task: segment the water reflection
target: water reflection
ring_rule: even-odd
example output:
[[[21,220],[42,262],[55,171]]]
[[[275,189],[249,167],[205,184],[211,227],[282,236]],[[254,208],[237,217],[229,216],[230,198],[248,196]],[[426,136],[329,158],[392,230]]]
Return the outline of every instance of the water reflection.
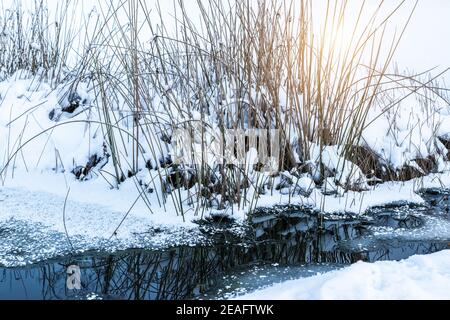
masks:
[[[222,276],[239,269],[246,268],[260,264],[275,264],[280,267],[319,264],[347,265],[361,260],[370,262],[382,260],[396,260],[406,258],[415,254],[428,254],[447,248],[447,241],[412,241],[397,239],[379,239],[371,235],[370,226],[386,225],[390,228],[419,228],[423,222],[421,217],[411,212],[404,216],[403,210],[386,210],[378,212],[374,211],[370,218],[354,219],[323,219],[318,213],[297,211],[270,213],[262,213],[254,217],[251,235],[245,240],[219,238],[216,245],[208,247],[179,247],[164,251],[131,250],[112,254],[89,253],[76,257],[68,257],[22,268],[8,269],[0,269],[0,299],[87,299],[91,298],[114,299],[160,299],[187,299],[201,296],[205,293],[223,289]],[[82,290],[74,290],[67,289],[67,268],[72,265],[80,266]]]

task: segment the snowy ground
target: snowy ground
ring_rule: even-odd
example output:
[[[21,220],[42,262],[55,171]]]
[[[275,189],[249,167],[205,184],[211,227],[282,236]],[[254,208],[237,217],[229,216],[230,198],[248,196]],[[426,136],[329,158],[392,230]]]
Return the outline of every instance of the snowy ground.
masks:
[[[103,250],[112,251],[133,248],[158,248],[174,245],[191,245],[201,243],[204,239],[192,222],[180,223],[180,218],[171,212],[152,215],[142,202],[137,204],[130,210],[136,197],[133,183],[124,186],[121,190],[110,190],[96,180],[86,183],[81,183],[71,177],[66,177],[62,174],[24,174],[24,178],[19,177],[6,187],[0,187],[0,259],[0,265],[11,266],[24,265],[69,254],[91,250]],[[67,201],[66,196],[69,189]]]
[[[57,195],[43,192],[11,188],[0,188],[0,265],[13,267],[32,263],[65,255],[93,250],[104,250],[108,251],[125,250],[129,248],[143,248],[156,249],[173,245],[191,245],[201,243],[204,239],[197,228],[194,228],[192,224],[176,225],[152,223],[151,219],[134,215],[124,220],[125,212],[114,211],[112,208],[90,203],[85,203],[69,200],[66,204],[65,216],[63,212],[65,198]]]
[[[450,299],[450,250],[424,256],[415,256],[403,261],[376,262],[372,264],[360,262],[346,268],[307,278],[284,282],[237,298],[239,299],[260,300],[284,299],[282,300],[297,299],[355,300],[362,299],[432,299],[437,300]]]
[[[194,221],[200,217],[189,215],[185,223],[172,212],[159,210],[152,215],[141,201],[129,210],[136,198],[133,182],[125,183],[120,190],[109,190],[98,179],[82,183],[70,177],[64,178],[63,174],[27,174],[28,179],[20,179],[20,175],[5,187],[0,187],[0,264],[14,266],[43,260],[71,253],[73,249],[78,252],[94,249],[114,250],[132,248],[156,248],[171,245],[194,245],[205,240]],[[300,196],[289,199],[288,195],[277,194],[277,203],[312,204],[324,204],[325,212],[346,212],[363,213],[372,206],[398,201],[420,203],[424,201],[415,191],[419,187],[441,187],[441,183],[447,184],[450,174],[446,174],[401,184],[397,183],[386,183],[368,192],[348,194],[344,197],[325,196],[317,190],[309,198]],[[372,230],[377,238],[391,239],[396,237],[419,240],[432,239],[448,239],[450,234],[450,225],[446,219],[427,217],[425,225],[418,230],[392,230],[388,228],[376,228]],[[260,202],[261,206],[274,204],[274,198],[267,194]],[[234,217],[239,221],[245,218],[244,212],[236,210]],[[71,192],[65,205],[65,198],[69,187]]]
[[[65,232],[64,223],[64,207],[66,227],[69,234],[74,235],[109,238],[117,231],[116,237],[126,238],[135,233],[142,232],[153,226],[165,226],[171,228],[180,227],[190,229],[195,227],[194,221],[200,218],[192,214],[187,214],[185,222],[172,211],[156,210],[152,214],[141,200],[135,203],[137,196],[133,181],[126,181],[119,190],[110,189],[99,179],[83,182],[74,179],[71,175],[42,173],[18,173],[15,179],[9,180],[6,186],[0,187],[0,222],[12,218],[21,219],[44,224],[60,232]],[[335,195],[324,195],[316,188],[309,197],[301,196],[294,197],[280,193],[273,195],[264,195],[258,202],[258,207],[266,207],[274,204],[282,204],[311,205],[330,214],[348,213],[359,214],[364,214],[369,208],[395,202],[406,202],[420,204],[425,201],[416,193],[423,188],[440,188],[450,183],[450,173],[430,175],[430,176],[401,183],[390,182],[382,184],[368,191],[360,192],[347,192],[343,196]],[[238,220],[243,220],[246,216],[246,212],[237,208],[232,216]],[[68,200],[65,206],[65,198],[68,193]]]

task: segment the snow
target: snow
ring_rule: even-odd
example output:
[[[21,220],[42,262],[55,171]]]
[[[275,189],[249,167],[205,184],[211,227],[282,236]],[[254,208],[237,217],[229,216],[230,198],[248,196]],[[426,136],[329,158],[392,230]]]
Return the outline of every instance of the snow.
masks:
[[[244,300],[327,300],[413,300],[435,300],[450,299],[450,249],[425,256],[414,256],[406,260],[370,263],[359,262],[346,268],[306,278],[289,281],[271,286],[237,298]]]
[[[119,190],[111,189],[100,178],[81,182],[70,175],[44,172],[16,172],[16,179],[8,180],[7,186],[0,187],[0,232],[3,240],[0,244],[0,264],[8,266],[23,265],[75,252],[83,252],[87,250],[108,250],[112,251],[130,248],[163,248],[174,245],[195,245],[208,242],[193,221],[199,218],[191,211],[186,213],[185,223],[168,204],[165,211],[155,205],[151,213],[142,200],[133,205],[137,197],[134,182],[130,180],[124,181]],[[318,189],[313,189],[310,196],[291,196],[282,194],[264,195],[258,202],[259,207],[269,207],[275,204],[288,204],[309,205],[328,213],[348,213],[363,214],[372,207],[392,202],[424,203],[423,199],[415,192],[425,187],[434,188],[450,185],[450,173],[433,175],[401,184],[392,182],[383,184],[372,190],[361,192],[347,192],[345,196],[325,195]],[[396,239],[425,240],[448,239],[450,232],[450,224],[447,220],[427,215],[423,228],[412,230],[375,227],[371,230],[376,238],[389,240]],[[226,211],[239,221],[243,221],[248,213],[245,208],[235,207]],[[297,184],[307,189],[312,181],[304,176]],[[64,209],[65,198],[68,192],[68,200]],[[22,253],[18,256],[13,253],[18,250]],[[70,243],[67,238],[66,231],[69,236]]]
[[[75,179],[71,174],[31,172],[15,172],[15,179],[8,180],[7,186],[0,187],[0,221],[4,221],[13,217],[46,225],[59,232],[64,232],[63,217],[64,200],[70,188],[66,209],[67,226],[71,235],[82,235],[93,238],[98,237],[109,238],[121,221],[126,216],[125,222],[118,231],[118,237],[126,238],[135,233],[144,232],[152,227],[163,226],[170,228],[181,227],[191,229],[196,226],[192,221],[200,218],[191,212],[186,213],[186,222],[182,222],[181,217],[176,215],[175,210],[168,205],[165,210],[155,204],[151,213],[142,199],[133,205],[137,198],[136,187],[131,179],[122,184],[119,190],[110,188],[101,178],[82,182]],[[425,201],[417,194],[418,190],[427,187],[441,187],[450,183],[450,173],[433,175],[403,183],[390,182],[379,185],[375,188],[364,192],[348,192],[343,196],[325,195],[318,189],[314,189],[309,196],[292,196],[280,194],[265,194],[258,201],[258,207],[269,207],[275,204],[295,204],[312,206],[327,213],[347,213],[364,214],[370,207],[396,202],[404,202],[421,204]],[[235,206],[232,217],[243,221],[248,212]],[[298,185],[310,190],[311,180],[303,176]],[[20,197],[21,204],[16,203]]]
[[[363,131],[361,143],[376,151],[381,158],[394,167],[392,168],[400,168],[405,164],[412,164],[412,160],[419,158],[424,159],[431,155],[441,154],[445,154],[445,148],[437,138],[439,136],[445,136],[449,130],[448,124],[450,120],[448,115],[449,107],[448,102],[440,99],[436,96],[431,96],[423,101],[422,92],[412,95],[405,90],[396,88],[393,92],[392,89],[386,98],[392,101],[402,101],[393,108],[391,108],[383,114],[380,106],[375,106],[370,110],[369,117],[369,126]],[[403,99],[406,95],[407,99]]]
[[[340,186],[349,186],[360,189],[367,189],[366,176],[362,173],[361,169],[351,162],[345,159],[341,156],[343,152],[342,148],[337,146],[326,146],[321,150],[319,145],[313,144],[310,150],[310,159],[317,162],[322,157],[322,163],[330,170],[336,173],[336,179],[332,179],[340,184]]]
[[[160,249],[172,246],[184,245],[189,246],[208,242],[193,222],[182,223],[180,218],[173,214],[152,215],[139,204],[133,210],[129,210],[136,197],[134,188],[128,193],[125,186],[123,191],[102,190],[95,182],[91,185],[73,181],[66,205],[65,196],[66,189],[64,179],[55,176],[45,179],[48,192],[40,191],[39,183],[31,183],[26,187],[19,188],[9,187],[0,187],[0,233],[2,240],[0,244],[0,265],[12,267],[34,263],[60,256],[94,250],[114,251],[132,248]],[[36,181],[40,181],[43,176],[31,175]]]
[[[181,217],[177,217],[174,211],[155,210],[156,214],[150,212],[143,201],[135,202],[137,197],[136,188],[132,180],[126,182],[122,185],[120,190],[108,188],[103,181],[96,179],[89,181],[81,182],[68,175],[59,174],[19,173],[8,187],[0,187],[0,221],[13,217],[38,222],[54,227],[56,231],[64,232],[63,219],[63,211],[65,198],[68,193],[68,201],[66,208],[67,225],[71,234],[83,234],[93,237],[97,236],[108,238],[113,234],[114,230],[126,215],[125,224],[118,231],[118,237],[126,237],[133,233],[147,230],[151,227],[156,227],[163,222],[166,227],[175,227],[181,224]],[[182,225],[188,229],[194,226],[193,222],[188,221]],[[17,199],[21,200],[19,206]],[[20,195],[21,191],[24,195]]]
[[[302,196],[276,195],[272,196],[268,195],[263,195],[258,201],[258,207],[270,207],[275,203],[280,205],[295,204],[311,206],[329,214],[336,213],[344,213],[363,214],[371,207],[384,205],[389,203],[404,202],[418,204],[423,204],[424,201],[417,193],[421,188],[442,186],[437,181],[448,180],[449,173],[441,175],[431,175],[427,178],[417,179],[402,183],[394,182],[389,182],[381,184],[366,191],[359,192],[353,191],[349,191],[343,194],[329,195],[324,194],[320,189],[314,189],[309,197]],[[331,191],[331,187],[335,187],[333,181],[328,181],[327,191]]]

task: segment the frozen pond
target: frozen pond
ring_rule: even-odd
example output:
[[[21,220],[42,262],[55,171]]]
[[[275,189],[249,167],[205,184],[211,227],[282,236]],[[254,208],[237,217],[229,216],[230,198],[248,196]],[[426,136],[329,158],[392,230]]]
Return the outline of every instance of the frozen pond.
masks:
[[[241,238],[225,233],[213,234],[214,244],[191,246],[182,245],[168,249],[146,249],[126,250],[116,243],[113,251],[110,243],[101,244],[83,243],[82,239],[71,245],[91,251],[72,253],[65,235],[46,232],[44,227],[39,228],[19,221],[9,221],[0,226],[1,249],[0,286],[0,299],[201,299],[230,298],[274,283],[311,276],[344,267],[358,261],[400,260],[416,254],[427,254],[447,249],[450,243],[450,225],[447,193],[432,190],[423,195],[429,206],[416,206],[401,204],[380,208],[375,208],[364,218],[323,217],[319,214],[293,207],[273,212],[262,212],[253,218],[253,224],[246,236]],[[73,289],[74,277],[79,269],[80,290]],[[221,228],[227,227],[230,222],[222,222]]]

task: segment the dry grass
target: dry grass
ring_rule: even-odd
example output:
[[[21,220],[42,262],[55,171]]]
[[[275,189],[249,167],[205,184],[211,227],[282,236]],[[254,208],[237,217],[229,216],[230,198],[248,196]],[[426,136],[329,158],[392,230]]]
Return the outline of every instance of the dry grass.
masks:
[[[90,31],[73,32],[67,27],[64,34],[49,23],[41,1],[36,1],[31,23],[25,25],[21,10],[4,12],[3,30],[15,30],[13,37],[1,36],[0,62],[6,75],[23,68],[35,73],[42,68],[51,81],[65,82],[64,68],[72,47],[71,39],[76,35],[87,33],[82,39],[84,50],[78,53],[75,73],[71,72],[71,85],[75,87],[88,75],[94,83],[96,111],[115,170],[104,174],[114,177],[114,188],[127,179],[135,179],[139,197],[149,203],[147,188],[156,188],[158,204],[164,208],[166,201],[172,201],[180,217],[193,206],[196,214],[203,215],[207,207],[225,208],[237,203],[241,207],[255,207],[260,193],[274,192],[276,176],[248,165],[229,162],[212,164],[205,159],[197,165],[171,163],[172,132],[178,128],[193,131],[196,124],[201,123],[201,138],[198,142],[203,150],[207,150],[212,130],[224,140],[226,130],[240,130],[252,128],[280,130],[280,170],[298,172],[310,160],[310,147],[318,144],[321,150],[330,145],[343,145],[343,156],[349,158],[352,148],[360,143],[361,134],[368,124],[367,117],[374,104],[380,103],[384,83],[397,81],[398,86],[405,87],[404,78],[400,81],[388,72],[394,54],[408,24],[409,19],[397,35],[387,36],[386,29],[393,15],[402,8],[404,1],[388,14],[381,14],[382,3],[374,12],[367,12],[366,2],[361,2],[359,16],[348,26],[348,1],[329,2],[320,12],[311,0],[261,1],[238,0],[229,2],[214,0],[208,2],[199,0],[196,4],[200,17],[194,21],[182,0],[174,2],[175,14],[169,21],[157,6],[155,14],[144,0],[127,0],[120,4],[112,3],[101,6],[96,21],[85,21],[84,26],[91,25]],[[73,12],[63,5],[60,13],[61,23],[69,24]],[[421,88],[430,88],[429,82],[417,82],[413,76],[409,88],[415,93]],[[136,175],[143,170],[151,171],[152,180],[143,185]],[[350,41],[342,42],[344,30],[354,30]],[[319,158],[321,180],[326,178],[325,167]],[[319,28],[314,24],[317,15],[324,19]],[[182,189],[188,192],[187,200],[182,194]],[[271,154],[271,150],[259,150]]]

